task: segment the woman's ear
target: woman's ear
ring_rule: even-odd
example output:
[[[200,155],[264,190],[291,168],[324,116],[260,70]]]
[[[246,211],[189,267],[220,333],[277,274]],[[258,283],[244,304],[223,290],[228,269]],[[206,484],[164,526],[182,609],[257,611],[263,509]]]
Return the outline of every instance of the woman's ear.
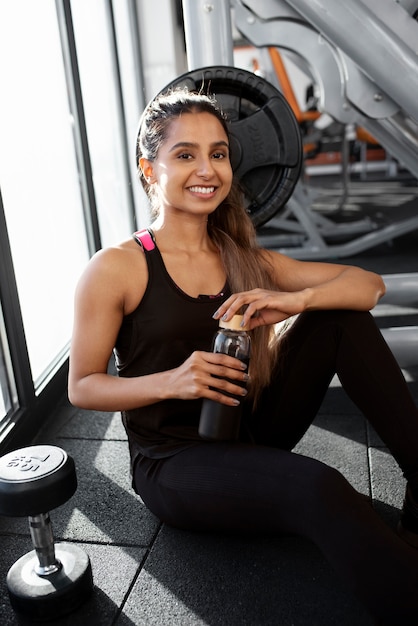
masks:
[[[142,156],[139,160],[139,165],[143,174],[144,177],[149,184],[150,184],[156,181],[155,180],[154,171],[152,162],[147,159],[143,157]]]

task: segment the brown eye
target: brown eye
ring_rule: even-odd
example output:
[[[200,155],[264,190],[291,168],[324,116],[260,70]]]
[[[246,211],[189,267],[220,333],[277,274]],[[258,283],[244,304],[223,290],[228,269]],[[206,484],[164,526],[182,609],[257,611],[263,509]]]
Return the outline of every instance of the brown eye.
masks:
[[[220,160],[227,158],[227,154],[226,154],[223,152],[217,152],[212,155],[212,157],[213,159]]]

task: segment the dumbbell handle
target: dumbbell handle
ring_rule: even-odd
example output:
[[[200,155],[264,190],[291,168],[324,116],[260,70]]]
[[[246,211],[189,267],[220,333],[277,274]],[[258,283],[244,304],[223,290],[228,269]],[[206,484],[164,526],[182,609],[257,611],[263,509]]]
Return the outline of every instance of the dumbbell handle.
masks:
[[[61,562],[56,558],[52,526],[49,513],[34,515],[29,517],[29,524],[30,532],[34,548],[40,564],[35,567],[36,573],[41,576],[47,576],[60,570],[62,566]]]

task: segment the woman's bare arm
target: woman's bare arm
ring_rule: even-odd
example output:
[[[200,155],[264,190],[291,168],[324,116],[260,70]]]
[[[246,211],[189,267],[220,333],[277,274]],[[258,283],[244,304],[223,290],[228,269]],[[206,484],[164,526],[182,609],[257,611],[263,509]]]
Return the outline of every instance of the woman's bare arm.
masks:
[[[364,311],[372,309],[385,292],[385,284],[379,275],[360,268],[346,265],[298,261],[277,253],[265,251],[266,257],[272,267],[278,291],[256,289],[231,296],[218,310],[216,314],[217,319],[224,316],[228,319],[244,305],[246,310],[243,322],[250,323],[251,328],[264,324],[275,324],[306,310],[323,309],[347,309]]]

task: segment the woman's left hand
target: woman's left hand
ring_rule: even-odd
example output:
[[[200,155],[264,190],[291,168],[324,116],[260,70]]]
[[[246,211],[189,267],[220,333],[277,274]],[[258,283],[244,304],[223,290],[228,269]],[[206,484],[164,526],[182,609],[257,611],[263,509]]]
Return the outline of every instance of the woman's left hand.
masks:
[[[217,319],[223,318],[225,321],[229,321],[233,315],[238,314],[242,308],[245,312],[243,318],[243,324],[252,329],[262,325],[269,325],[281,322],[292,316],[301,312],[305,309],[306,303],[305,290],[293,292],[285,292],[262,289],[257,288],[249,291],[234,294],[227,299],[216,312],[213,317]]]
[[[300,261],[272,251],[264,251],[269,266],[272,270],[272,277],[277,286],[277,290],[258,288],[243,292],[236,293],[229,297],[216,312],[213,317],[217,319],[223,318],[228,322],[233,315],[244,311],[243,324],[252,329],[262,325],[274,325],[306,310],[346,309],[364,311],[372,309],[385,292],[385,286],[381,276],[373,272],[367,271],[360,267],[321,262]]]

